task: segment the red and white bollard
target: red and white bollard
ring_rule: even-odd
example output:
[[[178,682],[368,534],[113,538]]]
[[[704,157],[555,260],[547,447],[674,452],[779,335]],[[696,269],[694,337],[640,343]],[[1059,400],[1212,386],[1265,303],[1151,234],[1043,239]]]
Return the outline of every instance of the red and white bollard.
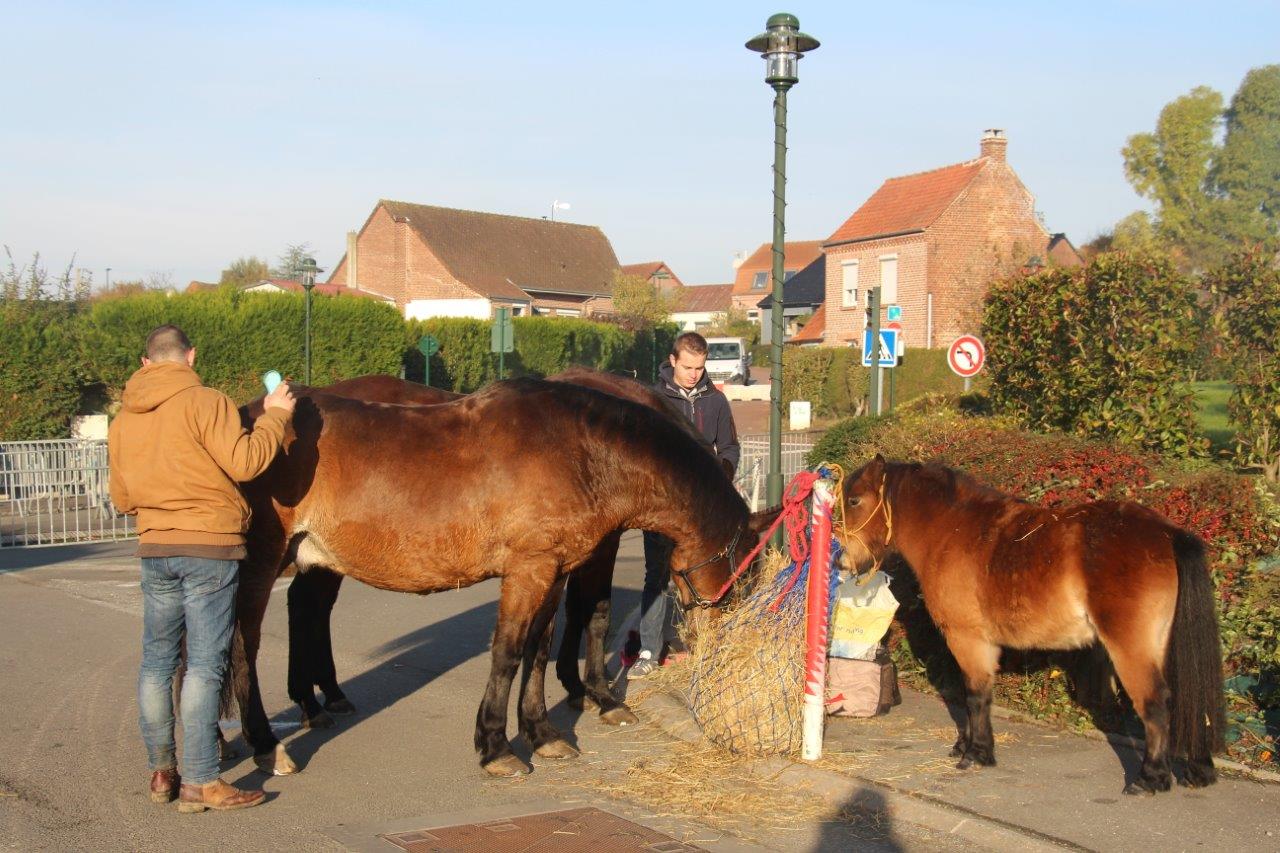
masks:
[[[806,655],[804,697],[802,724],[802,757],[806,760],[818,760],[822,753],[825,707],[826,664],[829,641],[830,572],[833,494],[831,482],[823,477],[814,483],[812,510],[812,536],[810,548],[811,559],[806,600]]]

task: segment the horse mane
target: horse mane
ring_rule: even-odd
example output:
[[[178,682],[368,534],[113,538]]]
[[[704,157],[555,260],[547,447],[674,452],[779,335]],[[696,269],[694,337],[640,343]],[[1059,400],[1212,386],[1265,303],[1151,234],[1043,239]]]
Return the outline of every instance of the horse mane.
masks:
[[[745,503],[709,448],[707,443],[681,415],[672,416],[667,408],[656,410],[644,403],[583,384],[523,377],[494,383],[466,398],[479,404],[488,399],[509,394],[530,394],[547,395],[574,414],[588,431],[627,449],[633,455],[642,455],[664,474],[667,483],[685,483],[692,493],[677,498],[709,510],[724,507],[734,507],[734,517],[713,518],[710,522],[728,531],[738,526],[750,514]],[[707,501],[707,489],[717,492],[715,501]]]
[[[966,472],[935,461],[921,462],[886,462],[886,490],[895,496],[905,476],[910,474],[913,489],[950,504],[974,501],[989,502],[993,501],[1026,504],[1030,503],[1019,497],[1005,493],[982,482]]]

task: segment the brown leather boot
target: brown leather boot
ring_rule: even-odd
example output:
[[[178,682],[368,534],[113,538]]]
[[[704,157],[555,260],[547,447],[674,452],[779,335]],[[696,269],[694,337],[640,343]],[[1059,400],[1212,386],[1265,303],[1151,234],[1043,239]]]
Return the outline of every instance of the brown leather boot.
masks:
[[[177,797],[180,781],[176,767],[153,771],[150,782],[150,798],[153,802],[163,804],[171,802]]]
[[[265,793],[261,790],[241,790],[217,778],[212,782],[202,785],[182,784],[178,802],[178,811],[185,813],[203,812],[207,809],[222,810],[232,810],[256,806],[264,801]]]

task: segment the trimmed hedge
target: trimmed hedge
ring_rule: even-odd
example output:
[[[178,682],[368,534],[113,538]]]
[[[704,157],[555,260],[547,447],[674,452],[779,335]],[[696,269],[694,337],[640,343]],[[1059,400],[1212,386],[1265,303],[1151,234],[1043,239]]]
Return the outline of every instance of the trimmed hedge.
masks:
[[[1096,437],[1115,437],[1131,445],[1184,456],[1202,455],[1208,447],[1195,428],[1196,405],[1190,383],[1194,376],[1205,317],[1198,306],[1192,282],[1178,272],[1166,256],[1114,253],[1100,254],[1084,268],[1052,268],[1035,275],[1014,277],[994,284],[986,299],[983,333],[989,359],[991,399],[997,411],[1012,414],[1031,429],[1061,431]]]
[[[0,440],[13,441],[46,439],[66,436],[79,406],[84,379],[83,360],[78,346],[75,310],[70,303],[43,300],[0,300],[0,327],[4,330],[0,350]]]
[[[617,325],[566,317],[519,317],[513,319],[513,351],[503,357],[506,377],[527,375],[542,377],[560,372],[571,366],[585,366],[612,372],[630,373],[647,382],[653,374],[655,341],[660,365],[677,333],[673,324],[634,332]],[[404,358],[407,378],[422,382],[424,378],[423,358],[416,345],[423,335],[430,334],[440,340],[440,349],[431,362],[430,384],[466,394],[497,378],[498,356],[490,351],[492,321],[463,318],[430,318],[406,323]]]
[[[246,400],[262,394],[260,375],[271,368],[300,381],[304,374],[304,297],[299,294],[258,294],[227,290],[175,296],[153,293],[93,303],[83,318],[82,338],[87,363],[92,365],[93,379],[104,384],[113,399],[117,399],[126,379],[137,369],[147,333],[160,324],[171,323],[182,327],[197,350],[196,368],[206,385],[220,389],[236,400]],[[368,373],[398,373],[403,349],[404,323],[393,306],[357,297],[312,297],[312,381],[316,386]]]
[[[1019,429],[1012,418],[968,418],[937,398],[892,418],[852,418],[831,429],[809,460],[815,464],[819,455],[854,470],[878,452],[892,459],[935,460],[962,470],[993,487],[1049,508],[1064,507],[1095,499],[1124,499],[1144,504],[1206,539],[1215,581],[1227,674],[1240,683],[1261,684],[1267,689],[1231,693],[1235,758],[1265,762],[1275,750],[1274,735],[1258,740],[1253,722],[1280,716],[1280,588],[1277,553],[1280,548],[1280,503],[1259,479],[1238,475],[1207,462],[1167,459],[1110,442],[1060,434],[1044,436]],[[1099,670],[1090,654],[1006,652],[997,683],[1000,701],[1028,712],[1085,728],[1091,721],[1071,699],[1070,683],[1086,695]],[[941,691],[959,689],[958,672],[939,634],[934,630],[908,572],[899,572],[894,581],[905,591],[893,645],[903,671],[926,679]],[[1089,703],[1093,724],[1118,728],[1134,723],[1114,701],[1098,703],[1096,695]]]
[[[815,416],[838,417],[854,414],[864,409],[869,391],[870,370],[861,366],[861,352],[851,348],[801,348],[789,347],[784,350],[783,403],[805,399],[812,403]],[[895,404],[900,406],[927,393],[960,393],[963,389],[963,380],[952,372],[947,365],[945,349],[914,349],[907,351],[898,367],[884,370],[884,403],[888,407],[890,372],[895,373]]]

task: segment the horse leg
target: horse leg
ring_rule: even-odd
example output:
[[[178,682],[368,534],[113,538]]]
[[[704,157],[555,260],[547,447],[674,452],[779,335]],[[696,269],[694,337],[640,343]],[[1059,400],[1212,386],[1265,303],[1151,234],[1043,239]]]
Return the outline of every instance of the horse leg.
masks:
[[[317,633],[314,680],[316,685],[325,695],[324,709],[332,714],[351,715],[356,713],[356,708],[345,695],[337,681],[331,634],[331,616],[344,576],[335,572],[328,571],[321,573],[316,584],[317,600],[319,607],[316,618]]]
[[[569,694],[569,704],[576,708],[584,708],[591,704],[598,708],[602,721],[611,725],[633,724],[639,721],[626,705],[614,697],[607,680],[605,646],[610,620],[613,577],[621,531],[616,531],[603,539],[588,559],[569,576],[566,597],[566,624],[557,661],[557,674]],[[579,635],[585,617],[587,634],[585,669],[585,684],[578,672]]]
[[[508,777],[527,774],[531,769],[512,752],[506,732],[507,712],[512,682],[524,651],[529,630],[541,608],[546,605],[558,573],[555,564],[544,566],[531,566],[523,571],[509,566],[502,582],[498,619],[493,639],[491,672],[483,699],[478,710],[475,734],[475,747],[480,754],[482,766],[490,775]]]
[[[519,727],[526,740],[540,757],[559,759],[578,757],[579,752],[564,739],[561,733],[552,726],[548,720],[545,696],[545,672],[554,625],[554,615],[559,603],[562,582],[558,582],[552,589],[530,627],[525,646],[519,704]]]
[[[961,757],[956,768],[965,769],[975,764],[982,766],[995,766],[994,741],[990,717],[993,683],[1000,652],[999,647],[975,634],[956,634],[952,632],[946,635],[948,645],[964,675],[966,690],[966,724],[950,755]]]
[[[231,659],[235,694],[239,705],[244,736],[254,752],[254,763],[261,771],[274,775],[289,775],[298,772],[298,768],[271,729],[262,700],[256,664],[261,638],[261,626],[273,584],[283,569],[284,533],[276,528],[265,530],[259,526],[251,529],[249,540],[250,557],[241,562],[237,602],[236,631],[233,639]]]
[[[1108,631],[1100,624],[1099,631],[1120,681],[1145,727],[1145,748],[1139,777],[1124,787],[1125,794],[1146,794],[1168,791],[1172,784],[1170,745],[1170,716],[1171,692],[1162,673],[1161,657],[1149,643],[1134,639],[1134,631],[1125,632],[1114,630]]]
[[[318,622],[328,616],[320,614],[319,576],[329,573],[322,569],[317,568],[297,572],[288,589],[289,642],[288,659],[288,695],[300,708],[302,727],[307,729],[330,728],[336,724],[315,699],[313,686],[314,682],[313,673],[317,671],[320,665],[317,659],[323,654],[318,639]]]

